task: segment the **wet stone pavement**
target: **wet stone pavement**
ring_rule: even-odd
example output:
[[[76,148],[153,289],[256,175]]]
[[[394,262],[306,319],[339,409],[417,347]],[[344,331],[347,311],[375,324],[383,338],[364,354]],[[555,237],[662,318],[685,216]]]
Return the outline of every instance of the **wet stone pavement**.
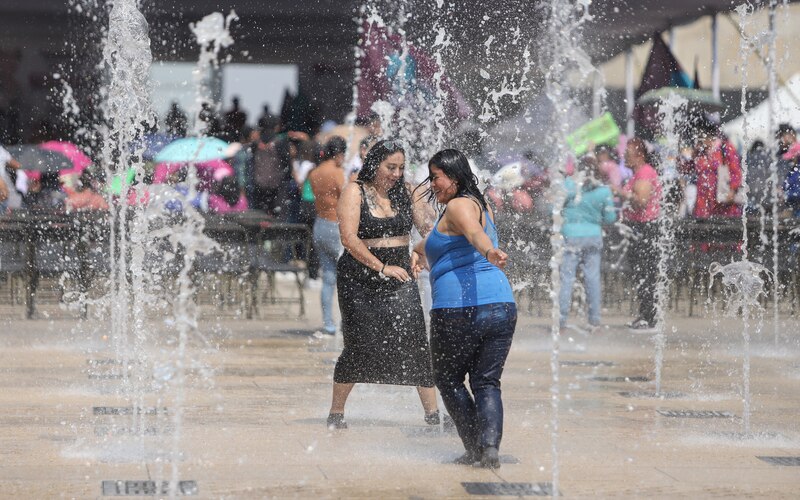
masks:
[[[309,292],[309,319],[243,320],[205,315],[189,347],[183,394],[167,369],[174,344],[170,329],[154,320],[148,323],[147,359],[122,360],[112,351],[106,323],[65,318],[27,321],[0,315],[0,498],[85,498],[169,496],[169,479],[177,479],[177,496],[192,498],[396,498],[406,499],[528,497],[549,496],[552,492],[551,343],[546,319],[522,315],[503,379],[505,419],[501,469],[492,471],[449,463],[462,452],[456,434],[424,424],[422,408],[413,387],[357,385],[346,407],[349,430],[329,431],[324,425],[329,403],[333,365],[342,340],[318,334],[317,294]],[[570,328],[561,338],[558,435],[559,493],[566,498],[679,498],[734,497],[797,498],[800,482],[800,354],[797,319],[784,317],[778,349],[770,334],[754,335],[751,364],[751,434],[743,430],[741,323],[674,317],[668,324],[661,393],[656,396],[652,338],[622,328],[627,317],[605,317],[608,327],[596,332]],[[136,381],[144,373],[138,398],[120,397],[118,391]]]

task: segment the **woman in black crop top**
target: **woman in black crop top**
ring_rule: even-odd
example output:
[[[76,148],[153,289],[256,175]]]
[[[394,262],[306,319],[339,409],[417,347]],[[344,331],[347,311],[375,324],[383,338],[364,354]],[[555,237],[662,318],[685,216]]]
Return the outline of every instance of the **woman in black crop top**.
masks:
[[[410,189],[403,179],[405,157],[403,148],[393,141],[380,141],[369,150],[356,182],[346,186],[340,198],[337,211],[341,238],[345,251],[337,263],[337,285],[345,346],[335,366],[332,403],[328,420],[328,428],[346,428],[344,409],[347,398],[355,383],[369,383],[416,386],[425,411],[425,421],[433,425],[440,422],[432,373],[430,352],[418,287],[411,274],[409,243],[411,229],[413,225],[425,236],[433,223],[432,210],[422,198],[412,203]]]

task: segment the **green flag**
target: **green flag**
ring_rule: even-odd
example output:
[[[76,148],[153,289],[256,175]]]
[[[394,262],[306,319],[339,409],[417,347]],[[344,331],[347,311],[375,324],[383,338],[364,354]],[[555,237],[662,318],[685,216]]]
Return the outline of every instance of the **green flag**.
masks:
[[[617,145],[620,133],[620,130],[614,120],[610,113],[607,112],[599,117],[583,125],[567,137],[567,142],[574,153],[578,156],[585,154],[588,150],[589,144],[599,145],[601,144],[613,146]]]

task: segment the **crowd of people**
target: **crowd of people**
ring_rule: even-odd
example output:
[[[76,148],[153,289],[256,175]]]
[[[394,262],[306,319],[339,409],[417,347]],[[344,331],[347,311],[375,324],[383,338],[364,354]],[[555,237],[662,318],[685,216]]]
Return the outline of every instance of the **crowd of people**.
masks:
[[[583,272],[589,325],[600,325],[600,258],[603,246],[602,227],[620,220],[631,230],[630,245],[627,252],[639,306],[638,315],[628,326],[636,330],[652,330],[656,325],[655,291],[657,279],[659,216],[690,217],[696,220],[738,219],[745,215],[761,216],[772,214],[773,204],[778,212],[791,217],[800,215],[800,149],[794,127],[781,123],[775,134],[774,158],[761,141],[756,141],[745,155],[744,162],[748,166],[746,184],[743,168],[743,160],[733,143],[722,133],[718,124],[702,115],[684,130],[679,158],[666,158],[660,154],[657,146],[635,137],[627,141],[623,157],[618,163],[612,149],[602,145],[580,159],[565,181],[566,199],[563,211],[564,260],[561,269],[561,289],[560,293],[561,327],[565,327],[571,303],[576,270],[580,264]]]
[[[230,143],[225,158],[197,163],[196,184],[189,186],[187,163],[148,163],[145,179],[128,179],[143,184],[128,197],[122,191],[110,196],[103,170],[88,166],[71,182],[63,182],[57,171],[31,171],[0,147],[0,209],[57,210],[107,210],[115,200],[162,205],[165,211],[182,211],[189,204],[203,211],[225,213],[258,210],[281,221],[307,224],[312,228],[313,250],[308,267],[311,280],[321,274],[321,304],[324,334],[334,335],[341,329],[345,347],[336,364],[328,426],[333,429],[348,428],[344,415],[346,401],[355,383],[416,385],[428,425],[442,423],[433,386],[437,386],[466,450],[459,463],[499,467],[498,449],[502,433],[500,378],[516,325],[515,297],[503,270],[509,256],[499,249],[495,217],[501,210],[533,211],[535,205],[493,186],[480,190],[476,160],[453,148],[440,151],[429,160],[423,183],[413,186],[406,174],[406,150],[397,140],[381,140],[381,124],[375,115],[360,124],[368,132],[358,144],[357,153],[349,160],[347,139],[334,134],[321,143],[306,130],[294,130],[265,112],[257,128],[250,129],[236,99],[221,121],[208,109],[199,115],[205,132],[223,137]],[[583,271],[589,326],[601,326],[601,266],[604,226],[622,221],[632,232],[628,256],[639,307],[637,316],[628,326],[636,331],[655,328],[659,217],[691,216],[697,219],[722,219],[767,213],[774,202],[800,216],[800,148],[794,127],[783,123],[776,132],[775,158],[763,143],[755,143],[746,153],[748,190],[745,186],[742,157],[713,120],[701,119],[691,127],[678,157],[665,159],[656,146],[636,137],[626,140],[621,158],[616,148],[601,145],[564,166],[563,253],[559,301],[561,329],[567,326],[578,267]],[[174,104],[164,124],[171,139],[187,134],[187,117]],[[548,211],[554,208],[545,194],[549,178],[529,179],[515,189],[544,200]],[[431,303],[424,308],[417,279],[426,270],[430,275]],[[426,331],[425,308],[430,310],[430,342]],[[333,298],[338,293],[340,323],[336,319]]]

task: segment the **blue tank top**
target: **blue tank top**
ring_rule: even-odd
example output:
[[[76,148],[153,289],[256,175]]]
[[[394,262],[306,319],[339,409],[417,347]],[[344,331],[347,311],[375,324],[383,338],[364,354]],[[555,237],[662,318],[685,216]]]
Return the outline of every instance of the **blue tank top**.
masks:
[[[451,308],[458,308],[498,303],[513,303],[514,299],[511,287],[503,271],[492,264],[471,245],[465,236],[451,236],[438,232],[438,220],[425,243],[425,252],[431,268],[430,272],[433,300],[432,309]],[[486,211],[484,211],[487,223],[484,229],[496,248],[498,244],[496,227]]]

